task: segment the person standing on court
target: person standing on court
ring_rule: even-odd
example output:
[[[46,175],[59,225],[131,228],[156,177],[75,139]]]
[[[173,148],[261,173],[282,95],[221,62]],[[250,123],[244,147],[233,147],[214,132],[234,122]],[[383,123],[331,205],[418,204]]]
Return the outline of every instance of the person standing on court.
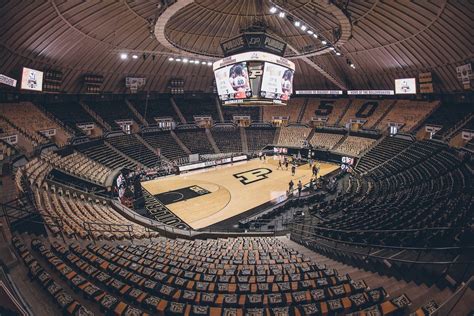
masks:
[[[288,195],[291,195],[293,191],[294,184],[292,180],[290,180],[289,184]]]
[[[295,163],[293,163],[291,168],[292,176],[294,176],[295,175],[296,167]]]
[[[301,179],[300,181],[299,179],[297,187],[298,189],[298,197],[301,197],[302,185]]]
[[[312,172],[314,177],[317,177],[318,171],[318,169],[315,163],[312,168]]]
[[[285,165],[285,169],[288,170],[289,163],[287,158],[285,157],[284,163]]]
[[[278,164],[277,170],[281,169],[282,171],[283,169],[283,168],[281,159],[279,159]]]

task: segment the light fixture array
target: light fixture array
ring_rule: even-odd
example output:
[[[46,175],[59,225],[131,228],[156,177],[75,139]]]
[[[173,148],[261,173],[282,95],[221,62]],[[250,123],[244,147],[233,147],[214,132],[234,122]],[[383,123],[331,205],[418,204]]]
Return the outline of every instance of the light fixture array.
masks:
[[[337,56],[343,56],[341,52],[334,47],[328,40],[317,34],[318,33],[302,21],[292,16],[287,12],[276,6],[272,6],[269,11],[272,14],[278,15],[278,17],[283,18],[287,18],[291,22],[292,22],[295,27],[306,33],[310,36],[312,36],[315,40],[318,39],[322,45],[328,48]],[[355,65],[348,58],[347,63],[351,68],[355,69]]]
[[[202,65],[212,66],[213,64],[212,62],[208,61],[204,61],[196,59],[191,59],[184,57],[183,58],[179,57],[170,57],[169,56],[168,61],[173,62],[181,62],[185,64],[189,64]]]
[[[204,65],[211,66],[214,64],[210,61],[205,61],[196,59],[192,59],[185,57],[170,57],[169,56],[168,61],[173,62],[181,62],[185,64]],[[120,59],[123,60],[128,60],[130,56],[132,59],[136,60],[139,58],[138,54],[131,54],[123,52],[124,53],[120,53]],[[147,59],[149,55],[145,53],[142,54],[143,60]],[[151,55],[152,59],[155,60],[155,55]]]

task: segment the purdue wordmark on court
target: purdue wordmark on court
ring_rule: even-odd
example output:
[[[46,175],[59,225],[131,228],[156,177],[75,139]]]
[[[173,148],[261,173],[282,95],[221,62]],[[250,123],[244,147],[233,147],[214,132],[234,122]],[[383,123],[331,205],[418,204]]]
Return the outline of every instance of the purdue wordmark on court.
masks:
[[[262,180],[267,179],[267,175],[271,173],[272,171],[271,169],[265,168],[258,168],[254,169],[239,173],[232,175],[236,178],[243,184],[246,185]]]

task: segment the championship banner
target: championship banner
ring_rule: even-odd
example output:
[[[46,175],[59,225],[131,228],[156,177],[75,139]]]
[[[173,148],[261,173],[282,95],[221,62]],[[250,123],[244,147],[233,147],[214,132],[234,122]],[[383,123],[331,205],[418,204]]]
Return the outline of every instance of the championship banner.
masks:
[[[426,72],[424,73],[419,73],[419,83],[428,83],[432,82],[432,73],[430,72]]]
[[[17,80],[14,79],[9,77],[2,74],[0,74],[0,83],[14,87],[16,87],[17,84]]]
[[[467,90],[471,89],[471,85],[470,83],[473,78],[472,67],[471,62],[467,64],[456,67],[457,74],[457,78],[460,80],[462,84],[464,89]]]
[[[432,83],[420,83],[420,93],[432,93],[434,92],[433,85]]]

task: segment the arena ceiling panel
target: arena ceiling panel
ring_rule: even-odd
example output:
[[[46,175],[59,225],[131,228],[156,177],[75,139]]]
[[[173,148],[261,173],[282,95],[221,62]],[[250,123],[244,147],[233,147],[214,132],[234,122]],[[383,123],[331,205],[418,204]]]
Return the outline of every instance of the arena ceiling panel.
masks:
[[[202,52],[202,60],[211,61],[222,56],[220,42],[238,35],[244,29],[258,23],[266,26],[268,32],[284,40],[293,49],[287,49],[287,55],[296,65],[295,88],[300,89],[349,88],[360,89],[393,89],[393,80],[397,78],[417,76],[420,71],[432,71],[439,90],[444,92],[461,90],[462,86],[456,75],[456,67],[473,59],[474,2],[439,0],[395,1],[363,0],[330,2],[315,0],[284,0],[271,2],[267,0],[179,0],[167,7],[158,0],[85,1],[77,0],[45,0],[23,1],[5,0],[0,3],[0,17],[3,21],[0,36],[0,73],[15,76],[23,66],[40,69],[63,70],[63,89],[68,92],[81,92],[81,76],[86,73],[102,74],[105,78],[103,91],[124,92],[124,76],[148,77],[146,89],[164,91],[170,78],[185,78],[186,90],[211,91],[214,77],[211,67],[204,65],[189,65],[168,61],[169,56],[178,56],[180,51]],[[292,21],[269,12],[275,3],[295,18],[303,21],[320,34],[334,43],[343,55],[339,57],[326,49],[314,56],[299,58],[298,53],[310,47],[325,48],[308,34],[295,27]],[[190,2],[169,16],[164,27],[164,35],[179,49],[172,49],[161,43],[154,32],[156,23],[160,17],[183,1]],[[118,57],[121,51],[138,52],[139,58],[123,60]],[[336,80],[328,80],[321,70],[331,75]],[[347,59],[355,64],[356,70],[348,66]]]

